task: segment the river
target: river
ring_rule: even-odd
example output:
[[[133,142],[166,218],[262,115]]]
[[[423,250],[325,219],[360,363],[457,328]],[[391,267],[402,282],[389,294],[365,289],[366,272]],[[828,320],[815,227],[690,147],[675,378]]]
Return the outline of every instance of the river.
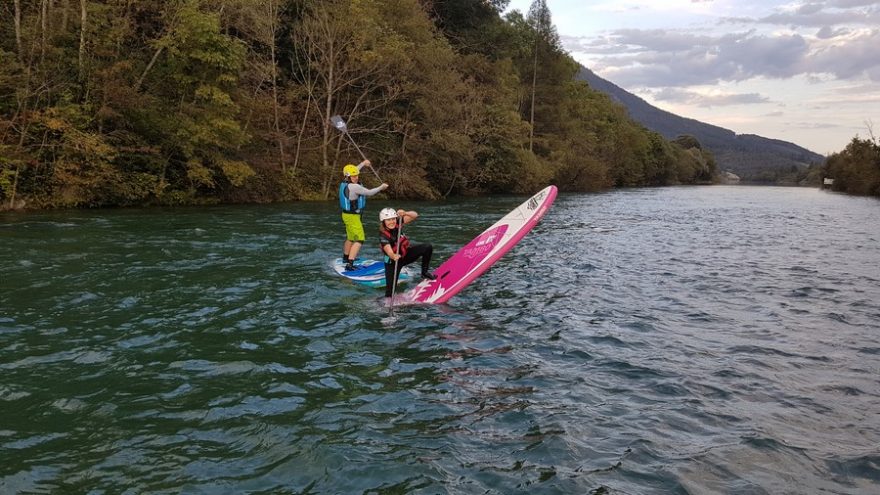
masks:
[[[880,477],[880,201],[800,188],[715,186],[624,190],[588,195],[562,194],[542,222],[494,267],[445,305],[385,308],[380,290],[351,285],[333,272],[329,260],[340,253],[343,228],[332,203],[44,212],[0,215],[0,493],[510,493],[681,494],[879,493]],[[434,243],[436,265],[525,198],[521,196],[394,204],[419,211],[421,218],[407,228],[414,241]],[[389,203],[370,202],[365,230],[373,237],[378,210]],[[379,249],[370,236],[363,252],[375,256]]]

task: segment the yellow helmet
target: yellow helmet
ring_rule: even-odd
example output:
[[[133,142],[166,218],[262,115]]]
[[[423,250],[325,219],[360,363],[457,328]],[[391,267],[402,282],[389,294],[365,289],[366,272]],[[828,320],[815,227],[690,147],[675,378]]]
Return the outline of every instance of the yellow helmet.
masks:
[[[348,164],[343,167],[343,173],[345,177],[356,176],[360,175],[359,174],[359,170],[356,165],[350,164]]]

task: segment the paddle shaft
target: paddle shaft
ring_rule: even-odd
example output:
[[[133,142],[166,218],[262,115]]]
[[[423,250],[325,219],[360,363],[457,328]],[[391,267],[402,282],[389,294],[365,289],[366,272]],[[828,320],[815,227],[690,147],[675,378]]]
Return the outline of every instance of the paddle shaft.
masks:
[[[393,314],[394,302],[394,295],[395,295],[398,278],[399,275],[398,270],[400,248],[403,226],[403,216],[398,216],[398,232],[396,244],[395,249],[395,253],[398,257],[395,259],[394,268],[394,273],[392,285],[392,290],[390,306],[391,310],[391,314]]]
[[[367,159],[365,155],[354,140],[347,130],[347,126],[344,120],[340,116],[336,116],[331,119],[334,123],[334,127],[342,131],[354,146],[362,158],[366,161]],[[383,182],[374,168],[370,163],[369,167],[380,182]]]

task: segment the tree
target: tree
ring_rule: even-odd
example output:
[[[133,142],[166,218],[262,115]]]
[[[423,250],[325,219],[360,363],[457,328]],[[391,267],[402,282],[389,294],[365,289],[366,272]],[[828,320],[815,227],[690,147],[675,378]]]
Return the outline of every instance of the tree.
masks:
[[[856,136],[850,142],[842,152],[831,154],[826,161],[826,175],[834,179],[833,189],[851,194],[880,196],[880,146],[876,139],[862,139]]]
[[[241,41],[245,43],[247,50],[242,77],[243,90],[241,95],[242,103],[247,106],[245,121],[246,126],[256,125],[255,131],[263,137],[266,144],[275,148],[272,166],[280,169],[282,175],[287,175],[287,142],[285,120],[285,106],[283,90],[279,72],[279,39],[282,27],[283,4],[281,0],[270,0],[255,3],[249,0],[223,0],[221,9],[221,21],[227,30],[234,32]]]
[[[348,2],[328,1],[310,7],[294,30],[292,39],[295,50],[293,72],[295,79],[309,91],[308,96],[316,111],[316,118],[320,119],[321,193],[323,197],[329,196],[330,185],[339,174],[331,164],[336,158],[342,137],[331,127],[330,118],[336,114],[343,114],[351,123],[382,106],[390,105],[399,90],[387,76],[393,59],[382,56],[382,49],[385,42],[376,26],[376,8],[369,1],[355,5]]]
[[[85,62],[86,40],[87,24],[88,12],[86,0],[80,0],[81,17],[80,18],[80,39],[78,57],[79,76],[81,81],[85,81]]]
[[[153,135],[152,142],[161,147],[167,160],[160,172],[156,191],[159,196],[172,193],[166,197],[172,202],[184,197],[193,197],[201,190],[210,190],[222,185],[240,186],[255,173],[246,162],[235,157],[235,151],[250,138],[237,120],[238,106],[235,101],[238,80],[245,55],[245,47],[240,41],[222,32],[218,14],[201,10],[198,0],[185,0],[177,7],[166,11],[167,26],[164,35],[155,42],[164,52],[164,58],[159,60],[151,74],[156,83],[150,88],[151,105],[138,115],[138,120],[150,128],[139,131]]]
[[[559,39],[552,21],[551,14],[545,0],[534,0],[530,7],[527,20],[533,32],[531,88],[530,121],[531,128],[529,138],[529,150],[533,151],[535,119],[535,106],[537,83],[539,49],[554,55],[560,51]]]
[[[509,4],[509,0],[423,0],[427,13],[433,20],[438,30],[447,40],[449,44],[463,54],[479,54],[491,60],[496,60],[507,55],[505,48],[508,44],[507,27],[499,15]]]
[[[16,46],[17,50],[16,52],[20,61],[24,61],[24,53],[22,43],[21,16],[22,16],[20,0],[14,0],[14,8],[13,19],[14,25]]]

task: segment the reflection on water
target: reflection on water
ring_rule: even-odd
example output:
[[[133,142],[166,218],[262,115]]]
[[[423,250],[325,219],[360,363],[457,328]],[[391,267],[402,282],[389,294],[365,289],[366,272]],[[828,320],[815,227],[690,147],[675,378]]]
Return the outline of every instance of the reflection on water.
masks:
[[[540,225],[492,269],[444,306],[385,307],[379,290],[351,285],[334,274],[327,261],[338,255],[342,228],[331,204],[39,213],[0,217],[0,493],[244,493],[544,493],[872,493],[880,482],[880,250],[879,202],[802,189],[713,187],[627,190],[595,195],[562,195]],[[417,242],[432,242],[439,262],[521,201],[522,197],[414,204],[423,217],[409,232]],[[379,254],[368,239],[364,253]]]

